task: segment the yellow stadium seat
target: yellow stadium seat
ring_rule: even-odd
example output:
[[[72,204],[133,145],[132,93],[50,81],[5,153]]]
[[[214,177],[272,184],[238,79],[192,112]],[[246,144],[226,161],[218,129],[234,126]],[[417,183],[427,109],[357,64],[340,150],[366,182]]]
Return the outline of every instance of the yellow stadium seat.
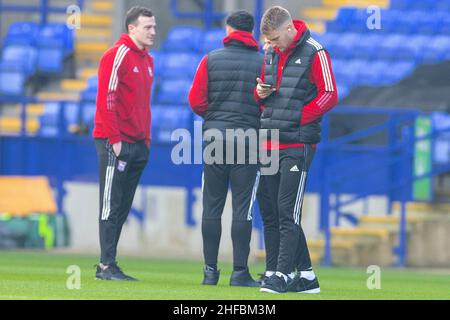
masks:
[[[16,216],[24,216],[36,213],[45,213],[54,214],[57,212],[57,208],[48,179],[45,177],[34,177],[12,176],[0,176],[0,213],[7,213]]]

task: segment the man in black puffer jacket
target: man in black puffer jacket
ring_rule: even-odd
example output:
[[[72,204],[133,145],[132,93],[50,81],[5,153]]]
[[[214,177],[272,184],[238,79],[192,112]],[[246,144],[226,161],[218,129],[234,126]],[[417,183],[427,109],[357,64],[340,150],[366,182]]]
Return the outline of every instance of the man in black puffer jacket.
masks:
[[[337,91],[328,53],[311,35],[304,22],[292,19],[288,11],[282,7],[276,6],[268,9],[263,16],[261,24],[261,32],[274,49],[266,55],[262,74],[255,89],[255,96],[262,106],[261,129],[279,130],[279,141],[269,139],[263,148],[279,151],[279,173],[264,177],[262,184],[267,190],[276,206],[270,215],[270,210],[262,211],[266,235],[278,242],[270,246],[274,248],[279,245],[278,258],[275,266],[275,257],[269,255],[267,268],[275,268],[266,272],[266,278],[260,291],[275,293],[291,292],[318,293],[320,289],[318,281],[313,271],[305,237],[300,221],[307,174],[313,158],[316,146],[320,139],[320,122],[323,115],[337,104]],[[267,253],[277,252],[273,249]]]
[[[260,174],[257,162],[257,147],[248,140],[241,140],[244,131],[257,140],[260,123],[260,107],[253,97],[253,92],[263,61],[257,42],[252,35],[254,20],[251,14],[245,11],[237,11],[228,17],[226,23],[227,36],[223,40],[224,48],[212,51],[202,59],[196,73],[189,96],[189,102],[192,110],[203,118],[204,156],[202,233],[203,239],[203,252],[205,261],[203,285],[216,285],[221,271],[217,269],[218,252],[221,233],[221,218],[229,186],[231,186],[233,211],[232,215],[233,269],[229,285],[240,286],[259,286],[258,282],[254,281],[249,272],[247,264],[249,255],[252,226],[252,211]],[[218,143],[223,152],[216,149],[214,154],[208,158],[206,151]],[[219,137],[215,134],[214,140],[210,139],[211,133],[220,133]],[[245,151],[243,158],[239,157],[240,151]],[[226,134],[232,132],[232,137]]]

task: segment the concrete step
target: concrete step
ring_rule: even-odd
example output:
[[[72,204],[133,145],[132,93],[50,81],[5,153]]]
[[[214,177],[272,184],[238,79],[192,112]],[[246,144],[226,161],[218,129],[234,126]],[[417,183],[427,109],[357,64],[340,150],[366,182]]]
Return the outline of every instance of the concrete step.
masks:
[[[5,134],[19,134],[21,129],[21,121],[20,117],[4,117],[0,118],[0,133]],[[39,123],[37,119],[35,118],[29,118],[31,119],[27,119],[26,126],[27,132],[33,134],[37,132],[39,128]]]
[[[108,50],[109,46],[109,44],[105,42],[101,42],[83,41],[78,41],[75,46],[76,55],[86,53],[95,53],[102,54]]]
[[[360,217],[359,222],[360,220],[360,224],[365,223],[384,224],[393,225],[391,224],[398,225],[400,222],[400,216],[396,215],[386,215],[382,216],[364,216]],[[424,217],[421,217],[412,215],[408,215],[406,218],[407,223],[418,223],[424,220]]]
[[[91,1],[89,5],[90,8],[95,11],[102,11],[102,12],[106,11],[111,12],[113,9],[113,3],[109,1]]]
[[[330,229],[332,241],[343,240],[355,242],[355,248],[348,262],[340,261],[344,265],[362,266],[366,265],[375,264],[382,266],[387,266],[392,265],[394,261],[393,248],[398,243],[398,229],[390,230],[384,227],[375,228],[362,226],[360,227],[334,227]]]
[[[389,240],[389,231],[385,228],[379,228],[357,227],[331,227],[331,234],[334,239],[339,239],[347,237],[348,238],[361,237],[365,237],[378,239],[383,240]]]
[[[52,92],[44,91],[37,94],[38,99],[44,100],[55,101],[79,101],[80,97],[80,94],[75,92]]]
[[[323,6],[328,7],[332,7],[336,8],[346,6],[350,6],[362,8],[365,8],[371,5],[374,5],[383,8],[387,8],[389,5],[389,0],[323,0],[322,2]]]
[[[448,203],[437,203],[417,202],[410,202],[406,204],[406,208],[408,213],[423,213],[421,214],[430,213],[450,213],[450,204]],[[395,202],[394,204],[393,202],[393,210],[395,211],[399,211],[401,207],[399,202]]]
[[[85,68],[81,70],[80,75],[79,75],[81,79],[85,79],[86,80],[91,77],[97,75],[98,71],[98,68]]]
[[[81,30],[85,26],[109,27],[111,27],[112,23],[112,19],[111,15],[99,14],[95,14],[83,13],[81,16]]]
[[[87,85],[86,80],[84,79],[78,80],[80,79],[65,79],[61,81],[61,88],[63,91],[70,92],[79,92],[86,89]]]
[[[325,32],[326,30],[326,28],[325,23],[321,22],[311,22],[309,21],[305,23],[311,31],[320,34]]]
[[[27,117],[37,117],[41,115],[44,111],[45,107],[44,104],[37,103],[35,104],[27,104],[26,107],[26,111]],[[21,104],[17,104],[16,106],[15,104],[14,110],[10,113],[15,116],[20,117],[22,106]]]
[[[76,54],[76,58],[78,65],[82,65],[82,66],[91,68],[92,67],[97,66],[101,59],[103,54],[98,52],[88,52],[86,53],[78,53]]]
[[[323,8],[311,7],[303,10],[302,15],[303,19],[310,20],[317,20],[321,21],[328,20],[334,20],[336,17],[337,13],[337,9],[335,8]]]
[[[85,39],[83,38],[91,39],[95,38],[107,39],[109,40],[112,36],[112,32],[110,29],[106,28],[100,28],[87,27],[76,30],[76,34],[75,35],[77,39]]]

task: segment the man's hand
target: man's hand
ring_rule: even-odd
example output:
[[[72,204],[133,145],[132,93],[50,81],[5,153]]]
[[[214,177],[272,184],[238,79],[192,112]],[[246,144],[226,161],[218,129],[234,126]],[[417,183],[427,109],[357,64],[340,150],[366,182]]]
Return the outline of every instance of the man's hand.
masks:
[[[263,85],[263,81],[258,77],[256,80],[257,80],[257,93],[259,97],[259,98],[264,99],[271,95],[276,89],[271,87],[269,88],[265,88],[261,85]]]
[[[114,153],[115,153],[116,157],[119,157],[122,147],[122,142],[120,141],[112,145]]]

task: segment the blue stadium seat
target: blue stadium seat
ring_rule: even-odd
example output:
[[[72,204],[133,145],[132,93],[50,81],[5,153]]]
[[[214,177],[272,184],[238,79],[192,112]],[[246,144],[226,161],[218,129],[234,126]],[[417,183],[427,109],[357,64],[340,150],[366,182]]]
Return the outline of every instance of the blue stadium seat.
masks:
[[[356,59],[372,59],[376,58],[378,50],[380,44],[383,40],[383,34],[374,33],[372,34],[366,34],[361,36],[358,41],[353,44],[352,49],[352,57]]]
[[[338,67],[335,71],[335,75],[336,81],[343,85],[351,87],[358,83],[359,79],[359,74],[360,70],[366,66],[366,61],[364,60],[354,59],[356,60],[349,60],[344,62],[342,68]]]
[[[164,69],[164,65],[163,67],[165,57],[164,53],[160,51],[149,51],[149,52],[153,58],[154,66],[154,70],[153,70],[155,78],[161,75]]]
[[[64,71],[64,49],[60,48],[39,48],[37,64],[37,71],[44,73],[49,73],[58,74]]]
[[[338,84],[337,83],[337,88],[338,96],[339,100],[341,100],[345,98],[350,92],[351,91],[351,87],[349,86]]]
[[[189,130],[192,126],[192,113],[189,107],[185,105],[169,105],[165,106],[161,105],[156,105],[152,107],[152,141],[163,143],[171,143],[171,135],[174,130],[183,128]]]
[[[164,51],[177,52],[199,52],[201,43],[201,39],[203,38],[203,32],[200,28],[196,27],[188,26],[176,26],[171,29],[168,34],[167,39],[163,42],[162,47]]]
[[[449,14],[441,16],[441,22],[439,28],[439,34],[442,35],[450,36],[450,13]],[[449,12],[450,12],[450,8],[449,7]]]
[[[432,9],[436,11],[449,12],[450,12],[450,1],[448,0],[443,0],[435,1],[433,0],[433,5]]]
[[[89,89],[93,89],[97,90],[98,86],[98,76],[96,75],[92,75],[94,76],[89,77],[87,81],[87,88]]]
[[[361,35],[357,33],[341,33],[337,38],[337,40],[332,41],[328,40],[328,44],[326,47],[329,52],[333,58],[343,59],[347,59],[352,58],[353,54],[354,54],[353,50],[353,46],[359,42],[361,38]]]
[[[46,103],[44,107],[44,112],[39,118],[40,125],[39,128],[39,134],[43,136],[57,136],[60,134],[59,129],[59,113],[61,108],[61,104],[57,102],[50,103]],[[64,114],[65,120],[67,127],[74,125],[79,123],[80,111],[80,107],[78,103],[67,103],[64,110]]]
[[[165,80],[161,82],[159,87],[159,91],[155,99],[155,104],[165,104],[180,105],[188,103],[188,95],[191,85],[191,81],[187,80]]]
[[[328,49],[329,46],[334,44],[335,43],[340,41],[341,34],[340,33],[332,32],[325,32],[327,33],[319,34],[314,34],[311,36],[326,48]]]
[[[85,125],[86,125],[90,133],[92,132],[94,125],[94,119],[96,110],[96,106],[95,102],[81,102],[80,109],[81,107],[81,122]]]
[[[433,147],[434,148],[433,157],[433,161],[439,164],[448,164],[450,161],[450,132],[446,132],[439,135],[436,140]],[[431,115],[432,127],[436,130],[441,130],[450,129],[450,115],[445,113],[433,112]]]
[[[39,30],[39,25],[33,22],[15,22],[9,26],[6,36],[3,43],[4,46],[15,45],[30,45],[34,46],[38,38]]]
[[[417,63],[422,63],[424,55],[429,49],[429,45],[433,38],[428,36],[423,35],[421,36],[411,36],[406,38],[400,51],[398,56],[399,60],[413,60]]]
[[[196,54],[184,53],[172,53],[168,54],[165,54],[163,63],[164,65],[163,70],[161,74],[163,78],[168,79],[185,79],[192,80],[195,74],[198,65],[200,61],[200,56]]]
[[[405,42],[407,38],[405,35],[397,34],[392,34],[390,35],[385,35],[382,42],[378,45],[376,57],[377,59],[392,60],[397,60],[400,54],[402,49],[401,49]]]
[[[383,72],[382,84],[389,85],[395,84],[396,83],[402,79],[408,76],[412,73],[415,68],[415,64],[412,62],[398,62],[394,63],[389,63]]]
[[[391,6],[389,6],[393,9],[400,10],[421,10],[426,11],[435,9],[434,8],[434,3],[440,1],[430,0],[391,0]]]
[[[28,75],[33,74],[36,68],[37,52],[35,48],[28,45],[10,45],[5,47],[2,54],[1,61],[6,63],[15,64],[22,69],[25,74]]]
[[[381,85],[384,81],[384,73],[387,67],[389,68],[390,63],[383,61],[372,61],[366,60],[364,66],[358,70],[358,79],[357,81],[359,85],[374,86]]]
[[[63,49],[65,56],[73,52],[74,46],[73,31],[67,28],[66,24],[56,23],[50,23],[42,26],[39,33],[39,37],[37,41],[37,45],[42,48],[58,48]]]
[[[421,53],[422,62],[427,63],[434,63],[439,62],[445,60],[450,60],[449,54],[450,50],[450,36],[438,36],[430,39],[429,43],[426,46],[426,50],[423,50]]]
[[[98,76],[96,75],[92,75],[94,76],[89,77],[87,81],[87,85],[86,89],[81,92],[80,99],[82,101],[87,101],[94,102],[96,101],[98,85]]]
[[[23,95],[25,91],[25,87],[27,76],[23,69],[19,67],[15,64],[6,62],[0,62],[0,96],[19,96]]]
[[[205,32],[201,46],[201,52],[206,53],[207,53],[213,50],[223,47],[223,40],[226,35],[224,30],[222,28],[220,28],[209,30]]]

